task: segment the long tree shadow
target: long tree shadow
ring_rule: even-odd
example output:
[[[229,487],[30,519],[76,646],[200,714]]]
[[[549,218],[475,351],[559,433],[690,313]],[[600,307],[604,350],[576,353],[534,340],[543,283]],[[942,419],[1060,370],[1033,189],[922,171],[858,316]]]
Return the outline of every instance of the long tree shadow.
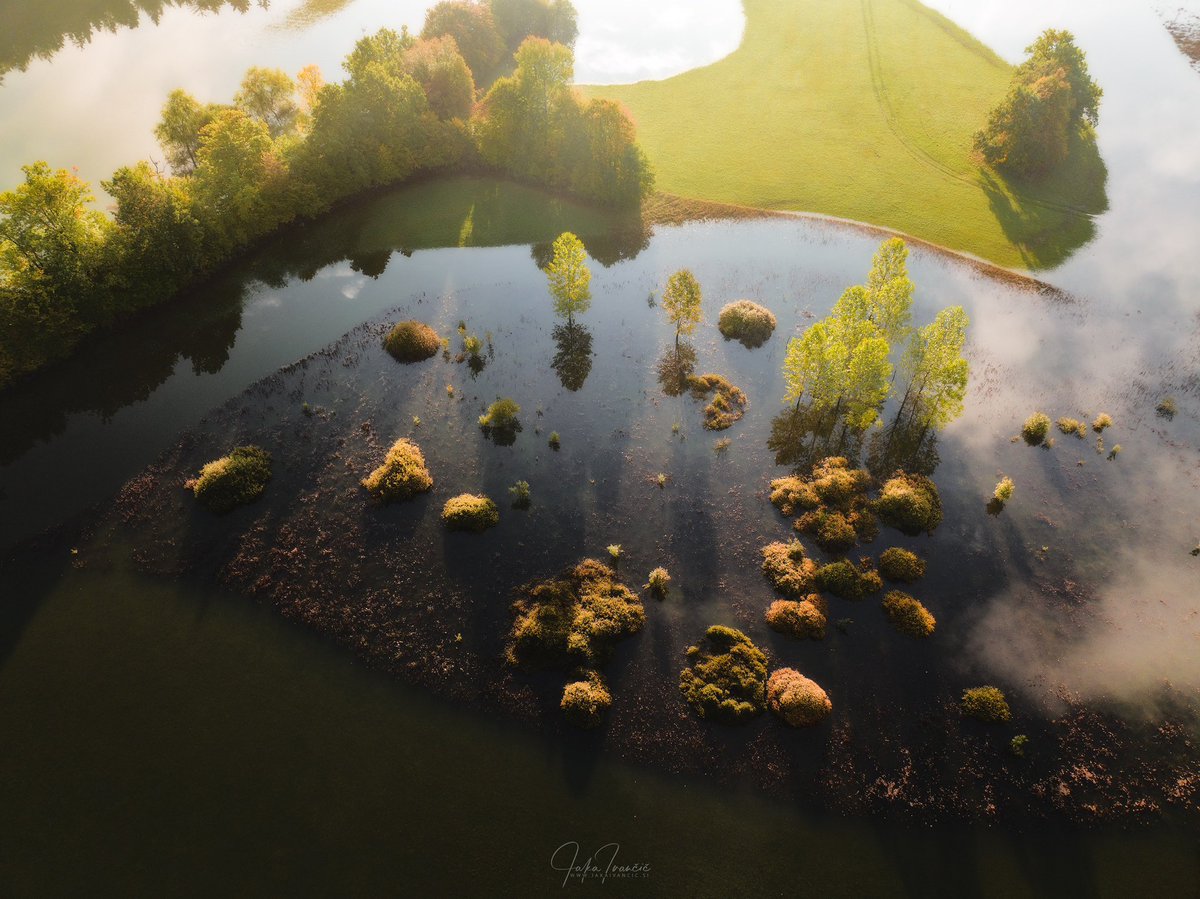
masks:
[[[552,366],[563,387],[570,392],[576,392],[582,388],[591,370],[593,357],[591,332],[581,324],[570,322],[566,325],[558,325],[553,328],[552,334],[556,347],[556,352],[552,361]]]

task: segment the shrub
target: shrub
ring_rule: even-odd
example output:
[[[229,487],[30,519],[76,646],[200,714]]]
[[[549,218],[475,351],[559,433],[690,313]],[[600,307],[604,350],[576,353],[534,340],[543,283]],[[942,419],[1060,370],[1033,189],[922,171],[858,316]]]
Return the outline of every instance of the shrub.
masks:
[[[271,478],[271,455],[257,446],[242,446],[236,448],[228,455],[209,462],[202,467],[197,478],[187,483],[197,500],[212,512],[223,513],[253,501],[260,496]]]
[[[918,601],[908,594],[893,589],[885,595],[882,605],[889,620],[896,629],[910,636],[921,638],[931,636],[936,627],[936,621],[933,615]]]
[[[1018,758],[1025,758],[1028,742],[1028,736],[1024,734],[1020,734],[1013,737],[1009,745],[1009,750],[1012,755]]]
[[[817,725],[832,712],[832,704],[826,692],[818,684],[791,668],[781,668],[772,673],[767,685],[768,702],[771,710],[790,726],[799,727]]]
[[[811,480],[812,488],[823,503],[845,509],[858,497],[866,492],[871,484],[871,476],[867,470],[850,468],[848,459],[841,457],[828,457],[814,465]]]
[[[526,481],[520,480],[509,488],[510,495],[512,496],[512,507],[519,509],[528,509],[531,503],[530,485]]]
[[[409,498],[417,494],[431,489],[433,482],[422,453],[417,444],[407,439],[400,439],[395,442],[388,452],[382,465],[377,468],[361,481],[362,486],[374,497],[385,503]]]
[[[489,498],[482,495],[462,494],[447,500],[442,511],[442,520],[450,530],[461,530],[479,532],[494,526],[499,523],[499,514],[495,503]]]
[[[436,331],[423,323],[409,320],[401,322],[393,326],[385,340],[385,348],[394,358],[403,363],[413,363],[423,361],[437,354],[441,348],[441,340]]]
[[[792,515],[796,509],[812,510],[820,506],[820,499],[810,483],[796,476],[789,476],[773,480],[769,483],[771,488],[770,501],[785,515]]]
[[[879,561],[879,572],[886,579],[896,582],[913,582],[924,576],[926,569],[926,563],[921,558],[911,551],[897,547],[890,547],[881,554]]]
[[[700,376],[688,375],[687,383],[695,399],[704,399],[710,392],[714,395],[704,410],[705,421],[704,428],[711,430],[725,430],[743,417],[745,408],[748,401],[745,393],[722,376],[715,374],[707,374]]]
[[[1178,409],[1176,400],[1172,396],[1167,396],[1160,399],[1155,407],[1156,414],[1160,417],[1170,420],[1177,414]]]
[[[1008,502],[1011,498],[1015,489],[1015,483],[1011,478],[1006,476],[996,485],[993,496],[996,501],[1002,503]]]
[[[1100,413],[1094,420],[1092,424],[1092,428],[1097,434],[1101,433],[1107,428],[1112,426],[1113,422],[1111,416],[1107,413]]]
[[[810,559],[805,558],[803,546],[799,541],[793,540],[788,543],[773,542],[762,549],[763,558],[762,571],[775,590],[789,597],[801,599],[811,592],[817,572],[817,565]]]
[[[488,408],[485,414],[479,417],[478,421],[481,428],[502,431],[513,431],[518,430],[520,425],[518,417],[521,408],[516,402],[509,398],[502,398],[492,403]]]
[[[561,443],[559,433],[553,430],[549,436],[548,444],[552,449],[556,451],[560,449]]]
[[[607,551],[614,565],[618,563],[623,551],[621,544],[612,544],[607,546]]]
[[[1027,419],[1022,428],[1022,436],[1028,445],[1035,446],[1041,444],[1047,435],[1051,423],[1049,417],[1041,412],[1036,412]]]
[[[524,668],[546,668],[599,665],[616,642],[639,631],[645,622],[644,610],[638,597],[627,587],[616,580],[614,570],[596,559],[586,559],[559,576],[523,587],[523,597],[513,605],[514,621],[506,654],[509,664]]]
[[[765,654],[740,630],[715,624],[707,629],[703,646],[693,646],[688,649],[689,666],[680,671],[680,688],[683,698],[701,717],[728,723],[741,722],[764,711],[767,662]]]
[[[1073,434],[1081,439],[1085,437],[1087,433],[1087,424],[1075,418],[1066,417],[1058,418],[1057,425],[1058,429],[1064,434]]]
[[[595,671],[586,671],[582,679],[565,684],[560,707],[567,721],[573,725],[585,729],[592,729],[600,724],[612,701],[611,695],[599,673]]]
[[[671,578],[666,567],[655,567],[649,574],[647,583],[644,588],[648,590],[659,598],[663,598],[668,591]]]
[[[840,560],[820,567],[816,573],[815,582],[819,588],[841,598],[852,600],[859,600],[882,589],[882,580],[877,572],[868,568],[856,567],[847,560]]]
[[[818,595],[814,594],[802,601],[786,600],[775,600],[765,614],[766,624],[775,631],[800,639],[808,638],[819,640],[824,638],[827,621],[823,602]]]
[[[858,534],[846,516],[839,512],[821,509],[807,513],[796,521],[795,528],[802,533],[812,534],[818,546],[829,552],[843,552],[851,548],[857,543]]]
[[[1011,712],[1004,694],[999,688],[992,686],[983,686],[966,690],[962,696],[961,707],[963,714],[991,723],[1006,723],[1011,720]]]
[[[933,481],[924,476],[899,472],[886,482],[874,507],[882,521],[913,537],[923,531],[930,533],[942,522],[942,507],[938,490]]]
[[[751,349],[761,346],[772,334],[776,326],[776,319],[772,312],[763,306],[749,300],[738,300],[723,307],[719,313],[718,326],[720,333],[727,339],[736,339],[746,347]]]

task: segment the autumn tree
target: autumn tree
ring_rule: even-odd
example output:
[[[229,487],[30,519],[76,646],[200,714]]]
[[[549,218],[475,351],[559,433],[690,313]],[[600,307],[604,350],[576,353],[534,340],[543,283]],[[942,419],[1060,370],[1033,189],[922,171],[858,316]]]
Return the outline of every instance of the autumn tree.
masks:
[[[301,111],[296,99],[296,84],[283,70],[252,67],[246,73],[239,89],[234,98],[234,105],[249,116],[265,124],[273,139],[294,130]]]
[[[170,93],[161,113],[160,120],[153,131],[173,171],[182,175],[190,174],[197,167],[201,131],[223,107],[218,104],[200,104],[190,93],[177,88]]]
[[[961,306],[953,306],[940,311],[933,322],[921,328],[914,334],[901,363],[901,370],[907,385],[897,416],[898,420],[906,415],[921,426],[922,430],[943,428],[962,413],[969,375],[969,364],[962,355],[969,319]]]
[[[587,263],[587,252],[581,240],[571,232],[564,232],[554,241],[552,261],[544,269],[547,277],[556,315],[567,318],[569,324],[573,324],[573,315],[585,313],[590,305],[591,298],[590,287],[591,273]]]
[[[202,131],[197,166],[194,175],[196,196],[206,222],[225,251],[245,244],[277,224],[270,211],[270,189],[283,175],[267,125],[238,109],[221,111]]]
[[[430,107],[440,119],[468,119],[475,99],[475,85],[471,70],[461,54],[453,38],[448,35],[437,38],[419,40],[404,52],[402,60],[405,72],[413,77],[425,92]]]
[[[494,75],[505,56],[505,46],[488,5],[468,0],[443,0],[428,11],[420,37],[426,39],[435,38],[447,35],[453,38],[477,82],[486,84]]]
[[[702,317],[702,297],[700,284],[690,270],[683,269],[676,272],[669,277],[662,295],[661,304],[665,311],[670,322],[676,326],[675,341],[678,346],[680,334],[692,334]]]
[[[527,36],[537,36],[570,47],[574,45],[578,33],[576,9],[568,0],[490,0],[490,6],[494,21],[502,39],[513,52]]]

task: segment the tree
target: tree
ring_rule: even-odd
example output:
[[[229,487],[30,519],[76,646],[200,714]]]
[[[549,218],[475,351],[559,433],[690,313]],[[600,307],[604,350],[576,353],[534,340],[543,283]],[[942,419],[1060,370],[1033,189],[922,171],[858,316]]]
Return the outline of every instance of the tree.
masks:
[[[427,39],[448,35],[454,38],[460,52],[470,68],[477,83],[488,83],[505,57],[505,47],[489,7],[483,3],[466,0],[444,0],[428,10],[420,37]]]
[[[195,174],[195,197],[199,204],[203,221],[215,233],[224,253],[243,245],[278,224],[270,212],[268,188],[282,176],[267,125],[238,109],[222,111],[203,129]]]
[[[402,55],[405,69],[422,87],[426,94],[431,109],[442,119],[469,119],[475,96],[475,84],[470,69],[460,53],[453,37],[446,35],[441,37],[417,41]]]
[[[802,336],[789,341],[784,366],[787,401],[795,400],[798,409],[802,398],[807,397],[811,409],[818,414],[832,409],[834,417],[843,416],[845,426],[862,431],[874,423],[890,391],[892,367],[888,359],[890,347],[878,327],[870,321],[832,315],[808,327]]]
[[[833,315],[852,321],[870,321],[877,326],[890,343],[899,343],[906,337],[910,327],[914,285],[907,275],[906,262],[908,250],[901,238],[891,238],[883,243],[875,255],[866,286],[849,287],[834,306]]]
[[[1040,79],[1061,71],[1068,84],[1072,99],[1072,116],[1094,127],[1098,122],[1098,111],[1103,91],[1090,77],[1086,61],[1086,55],[1075,43],[1071,31],[1047,29],[1024,51],[1030,56],[1017,69],[1016,77],[1023,82],[1032,84]]]
[[[793,337],[788,343],[783,369],[786,387],[785,401],[795,401],[798,410],[802,399],[807,398],[811,408],[818,413],[832,407],[839,396],[842,377],[846,367],[845,347],[837,338],[829,319],[813,323],[800,337]]]
[[[702,298],[700,284],[689,269],[681,269],[670,276],[663,292],[661,303],[668,316],[668,320],[676,325],[675,342],[677,346],[680,334],[692,334],[702,317]]]
[[[589,308],[591,299],[590,288],[591,273],[588,267],[585,247],[578,237],[570,232],[564,232],[553,243],[553,259],[545,269],[554,303],[556,315],[567,318],[569,325],[573,323],[574,314],[582,314]]]
[[[572,48],[578,35],[576,10],[569,0],[491,0],[490,7],[497,29],[510,50],[515,50],[527,36],[541,37]]]
[[[201,104],[191,95],[180,88],[170,93],[162,111],[160,120],[153,131],[166,156],[168,162],[175,173],[183,175],[190,174],[197,167],[201,131],[223,107],[217,104]]]
[[[314,64],[309,64],[300,70],[296,79],[301,111],[310,118],[316,107],[320,91],[325,82],[320,68]]]
[[[929,428],[940,429],[958,417],[962,413],[969,376],[969,364],[962,355],[969,319],[961,306],[953,306],[940,311],[933,322],[920,329],[913,337],[901,363],[901,369],[908,383],[897,417],[898,421],[908,411],[909,418],[919,423],[923,431]]]
[[[239,91],[234,96],[234,105],[251,117],[265,123],[272,138],[276,138],[294,130],[301,110],[295,98],[297,85],[283,70],[252,67],[246,72]]]

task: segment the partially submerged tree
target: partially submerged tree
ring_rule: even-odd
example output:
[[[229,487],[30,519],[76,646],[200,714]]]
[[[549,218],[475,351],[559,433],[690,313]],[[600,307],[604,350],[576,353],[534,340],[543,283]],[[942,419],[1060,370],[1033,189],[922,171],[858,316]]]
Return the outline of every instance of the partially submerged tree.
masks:
[[[588,267],[586,250],[581,240],[572,232],[564,232],[553,243],[553,258],[545,270],[553,300],[556,315],[567,318],[568,323],[573,323],[574,314],[582,314],[589,308],[591,298],[590,287],[591,273]]]
[[[678,346],[680,334],[691,335],[702,317],[701,303],[702,297],[700,284],[689,269],[681,269],[670,276],[662,295],[661,304],[667,314],[669,321],[676,326],[675,342]]]
[[[919,329],[914,335],[901,362],[901,370],[907,383],[897,416],[898,421],[906,415],[924,431],[930,428],[941,429],[961,415],[969,378],[969,364],[962,355],[969,319],[961,305],[940,310],[933,322]]]

